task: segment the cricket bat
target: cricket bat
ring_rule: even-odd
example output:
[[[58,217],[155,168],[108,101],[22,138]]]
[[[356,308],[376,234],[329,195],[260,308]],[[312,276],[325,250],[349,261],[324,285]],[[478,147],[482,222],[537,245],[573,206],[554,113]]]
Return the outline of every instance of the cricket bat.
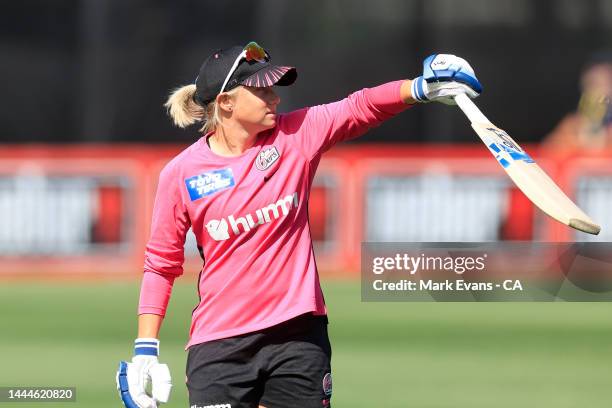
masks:
[[[560,222],[583,232],[596,235],[600,232],[601,228],[575,204],[515,141],[504,131],[491,123],[467,95],[461,94],[455,97],[455,101],[470,121],[472,127],[515,184],[531,201],[545,213]]]

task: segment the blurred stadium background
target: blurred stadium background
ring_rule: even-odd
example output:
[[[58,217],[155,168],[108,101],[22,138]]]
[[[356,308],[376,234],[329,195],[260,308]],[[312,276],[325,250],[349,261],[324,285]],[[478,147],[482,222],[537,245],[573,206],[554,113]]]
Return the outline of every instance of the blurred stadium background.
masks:
[[[581,236],[541,215],[515,188],[478,140],[458,108],[431,105],[415,107],[360,138],[330,151],[321,163],[310,201],[311,225],[332,323],[330,328],[334,350],[335,407],[491,407],[609,407],[612,347],[609,304],[467,304],[361,303],[358,279],[361,241],[609,241],[612,236],[612,159],[610,110],[595,114],[606,141],[560,151],[542,144],[567,114],[578,110],[585,96],[580,86],[581,73],[594,53],[612,48],[612,3],[608,0],[498,0],[352,0],[319,2],[237,1],[25,0],[4,4],[0,19],[4,106],[0,111],[0,324],[0,386],[57,385],[77,386],[78,406],[97,407],[119,406],[113,385],[117,360],[130,358],[142,259],[159,171],[168,160],[198,137],[197,130],[173,130],[161,106],[171,88],[192,82],[203,58],[215,49],[254,40],[268,48],[275,61],[297,66],[300,78],[293,87],[281,90],[283,111],[336,100],[357,89],[419,74],[422,59],[433,52],[450,52],[469,59],[486,89],[477,103],[494,122],[508,131],[603,229],[598,237]],[[162,334],[162,356],[170,363],[176,386],[171,406],[186,406],[186,390],[182,381],[190,311],[196,302],[195,281],[200,262],[192,237],[188,239],[186,273],[177,285]]]

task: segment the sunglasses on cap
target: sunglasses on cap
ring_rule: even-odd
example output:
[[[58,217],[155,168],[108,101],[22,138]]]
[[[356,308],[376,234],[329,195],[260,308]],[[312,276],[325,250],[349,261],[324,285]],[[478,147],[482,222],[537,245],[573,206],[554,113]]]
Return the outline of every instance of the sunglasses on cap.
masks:
[[[224,92],[226,86],[229,80],[233,74],[236,70],[239,64],[244,60],[248,62],[256,61],[257,62],[265,62],[269,60],[269,56],[263,48],[255,42],[251,41],[244,47],[243,51],[239,54],[228,73],[219,92],[219,94]]]

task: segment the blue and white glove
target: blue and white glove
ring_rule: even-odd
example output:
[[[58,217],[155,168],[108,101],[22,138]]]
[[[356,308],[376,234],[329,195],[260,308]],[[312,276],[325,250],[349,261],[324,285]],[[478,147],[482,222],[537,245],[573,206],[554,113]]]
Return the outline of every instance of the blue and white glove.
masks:
[[[169,398],[172,385],[170,373],[167,365],[158,363],[159,345],[159,340],[152,338],[140,338],[135,340],[135,351],[131,364],[124,361],[120,362],[116,377],[117,388],[121,398],[126,408],[157,408],[159,403],[166,403]],[[147,394],[146,388],[151,381],[151,395]]]
[[[450,105],[456,105],[453,97],[464,92],[469,97],[473,99],[480,95],[482,91],[482,87],[469,63],[462,58],[449,54],[433,54],[425,59],[423,65],[423,75],[414,79],[412,83],[412,92],[413,98],[419,102],[428,102],[432,101],[444,103]]]

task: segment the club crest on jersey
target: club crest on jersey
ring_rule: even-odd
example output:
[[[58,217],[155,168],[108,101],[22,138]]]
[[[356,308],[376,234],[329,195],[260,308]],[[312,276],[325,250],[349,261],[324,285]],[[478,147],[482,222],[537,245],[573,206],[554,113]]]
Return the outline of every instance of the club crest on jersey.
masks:
[[[280,154],[278,150],[277,150],[275,146],[270,147],[265,149],[260,152],[257,157],[255,161],[255,165],[258,170],[263,171],[269,168],[275,162],[280,158]]]
[[[226,168],[224,169],[216,170],[198,175],[185,179],[185,183],[191,199],[191,202],[234,186],[235,184],[233,173],[231,168]]]

